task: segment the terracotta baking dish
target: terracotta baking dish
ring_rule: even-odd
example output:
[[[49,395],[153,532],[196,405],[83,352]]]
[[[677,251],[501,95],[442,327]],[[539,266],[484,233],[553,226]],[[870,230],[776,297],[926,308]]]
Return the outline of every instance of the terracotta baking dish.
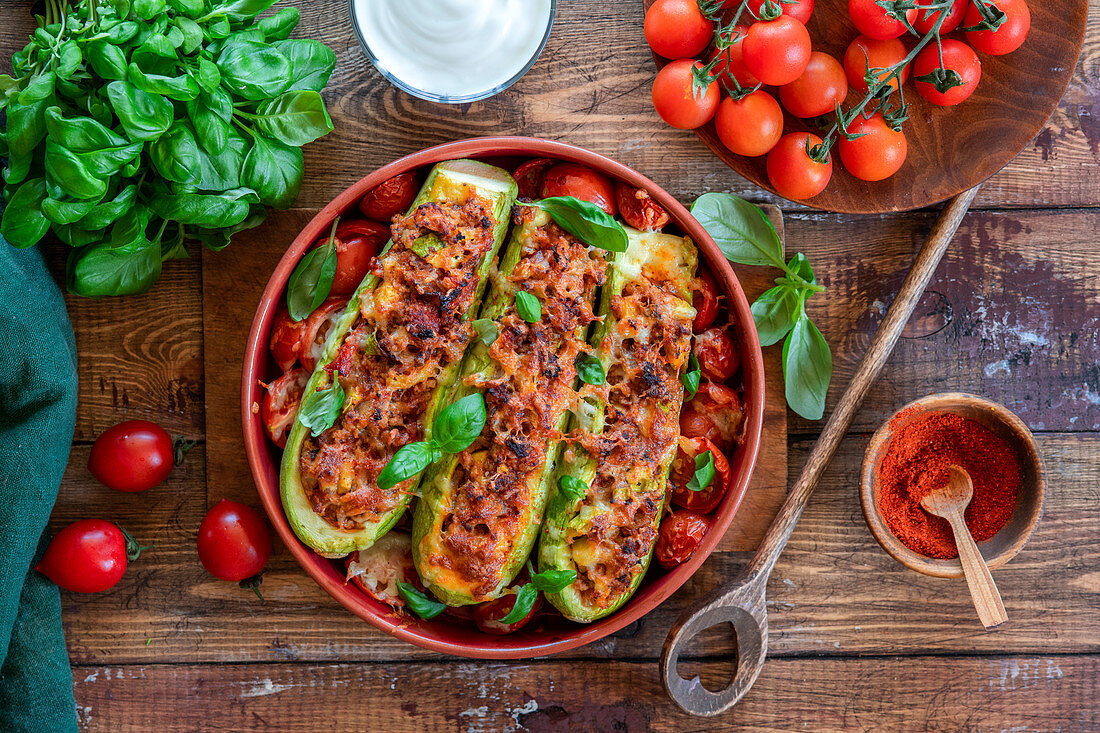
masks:
[[[500,137],[464,140],[423,150],[381,167],[348,188],[320,211],[293,241],[272,274],[255,313],[244,357],[242,388],[242,420],[248,461],[263,505],[276,531],[308,574],[333,597],[353,613],[391,635],[430,650],[469,657],[497,659],[526,658],[565,651],[604,637],[640,618],[674,593],[700,566],[722,538],[744,496],[759,450],[764,404],[764,381],[761,351],[748,302],[732,270],[712,240],[681,204],[643,175],[613,160],[568,144],[534,138]],[[559,616],[546,614],[510,636],[489,636],[471,624],[445,615],[429,621],[409,619],[367,595],[353,584],[344,583],[344,563],[323,558],[297,539],[285,518],[279,495],[279,451],[266,438],[257,406],[264,396],[260,382],[273,378],[278,372],[268,352],[269,332],[277,306],[293,268],[310,245],[327,232],[334,217],[354,211],[360,198],[375,186],[400,173],[455,158],[478,158],[511,169],[518,163],[533,157],[547,157],[589,165],[614,179],[645,189],[670,213],[673,223],[697,243],[702,260],[724,290],[742,359],[745,409],[745,436],[743,444],[729,457],[733,478],[728,494],[713,515],[712,526],[695,555],[686,563],[667,573],[654,565],[635,596],[616,613],[591,625],[574,624]]]

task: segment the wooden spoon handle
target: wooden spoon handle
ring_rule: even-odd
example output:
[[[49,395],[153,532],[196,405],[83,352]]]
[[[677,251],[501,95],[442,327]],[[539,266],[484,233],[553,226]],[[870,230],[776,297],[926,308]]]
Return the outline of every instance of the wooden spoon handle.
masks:
[[[991,629],[1007,621],[1007,615],[1000,595],[988,567],[977,546],[965,522],[962,510],[951,513],[947,518],[953,531],[960,559],[973,602],[981,622],[986,629]]]

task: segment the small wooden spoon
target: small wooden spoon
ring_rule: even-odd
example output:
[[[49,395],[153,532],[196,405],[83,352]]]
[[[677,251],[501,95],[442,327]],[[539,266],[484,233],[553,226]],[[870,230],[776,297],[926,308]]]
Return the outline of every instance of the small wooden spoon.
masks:
[[[980,620],[986,629],[993,628],[1008,620],[1001,597],[975,541],[965,523],[964,512],[973,497],[973,485],[969,474],[960,467],[952,465],[948,467],[950,475],[947,485],[921,499],[921,506],[931,514],[946,519],[951,525],[966,580]]]

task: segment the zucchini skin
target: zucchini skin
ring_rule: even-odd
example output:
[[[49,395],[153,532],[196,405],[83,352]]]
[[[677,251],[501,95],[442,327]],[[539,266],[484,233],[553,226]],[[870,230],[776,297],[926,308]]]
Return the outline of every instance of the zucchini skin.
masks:
[[[674,438],[663,449],[653,474],[636,481],[630,474],[616,478],[610,502],[604,507],[593,489],[600,470],[599,460],[579,445],[566,449],[554,481],[539,544],[539,570],[576,570],[579,577],[583,566],[574,556],[573,541],[589,541],[587,533],[598,519],[603,526],[614,519],[613,510],[616,503],[635,501],[655,506],[648,529],[638,541],[645,544],[644,553],[640,553],[627,586],[599,603],[587,597],[579,587],[581,579],[559,592],[546,594],[547,600],[572,621],[588,623],[615,613],[636,591],[652,560],[670,467],[677,450]],[[627,285],[658,276],[664,290],[678,300],[673,316],[676,321],[686,322],[689,343],[694,309],[690,306],[691,288],[698,256],[690,240],[657,233],[643,233],[627,228],[630,245],[625,253],[616,253],[612,272],[602,294],[600,312],[605,318],[593,331],[591,342],[612,383],[614,335],[619,326],[612,309],[612,301],[622,296]],[[591,436],[604,435],[608,401],[590,396],[595,411],[587,423],[575,422],[574,431]],[[579,479],[591,488],[582,499],[571,499],[559,489],[558,480],[567,475]],[[683,354],[683,361],[675,366],[677,385],[688,356]],[[682,404],[682,391],[673,401],[677,418]]]
[[[334,526],[314,511],[302,482],[300,464],[302,448],[310,430],[296,420],[288,438],[281,463],[280,490],[283,507],[291,527],[302,542],[326,557],[338,557],[369,547],[395,525],[407,507],[419,478],[393,488],[398,495],[396,504],[389,510],[357,529],[343,529]],[[440,163],[433,167],[408,212],[413,212],[420,205],[446,196],[447,192],[471,185],[480,195],[493,201],[494,222],[492,247],[484,256],[477,269],[477,287],[466,318],[476,310],[481,300],[492,263],[508,231],[510,210],[518,192],[514,179],[502,169],[472,160],[457,160]],[[358,319],[362,301],[372,298],[382,279],[371,272],[350,297],[348,306],[327,337],[322,355],[304,391],[303,407],[311,396],[331,385],[332,377],[326,367],[335,358],[349,331]],[[457,376],[460,360],[445,367],[438,379],[438,386],[420,419],[420,425],[429,426],[437,413],[446,404],[444,395]],[[382,256],[392,248],[392,239],[378,256]]]

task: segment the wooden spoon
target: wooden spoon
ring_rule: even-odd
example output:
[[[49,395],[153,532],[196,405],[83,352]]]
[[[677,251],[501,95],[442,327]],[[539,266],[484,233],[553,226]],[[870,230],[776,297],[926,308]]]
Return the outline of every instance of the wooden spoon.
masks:
[[[964,513],[973,496],[973,485],[969,474],[961,467],[952,465],[948,467],[950,477],[946,486],[922,498],[920,503],[925,510],[934,515],[946,519],[951,525],[966,580],[980,620],[986,629],[993,628],[1008,620],[1001,597],[975,541],[966,524]]]

